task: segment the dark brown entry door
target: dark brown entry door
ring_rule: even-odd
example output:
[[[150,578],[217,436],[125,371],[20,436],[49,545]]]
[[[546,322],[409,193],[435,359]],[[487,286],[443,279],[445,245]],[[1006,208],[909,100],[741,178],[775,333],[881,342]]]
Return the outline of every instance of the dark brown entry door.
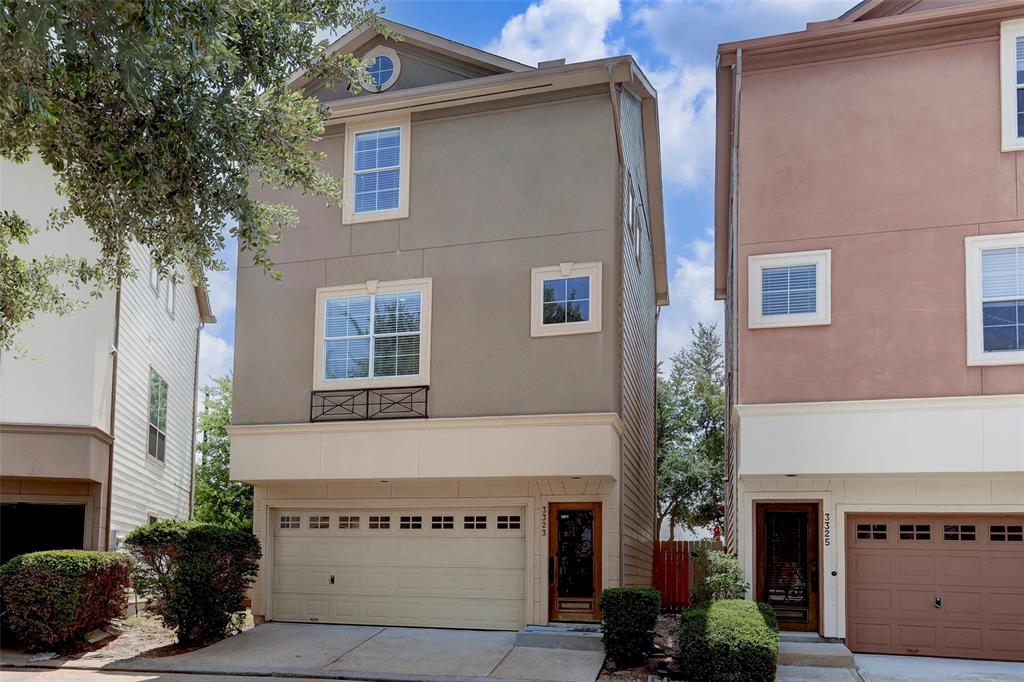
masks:
[[[552,503],[548,506],[551,529],[549,536],[549,620],[593,622],[600,619],[598,603],[601,583],[601,504],[596,502],[579,503]]]
[[[781,628],[786,630],[819,631],[819,565],[817,528],[818,524],[818,505],[813,503],[764,503],[756,506],[757,534],[757,598],[772,605],[776,612]]]

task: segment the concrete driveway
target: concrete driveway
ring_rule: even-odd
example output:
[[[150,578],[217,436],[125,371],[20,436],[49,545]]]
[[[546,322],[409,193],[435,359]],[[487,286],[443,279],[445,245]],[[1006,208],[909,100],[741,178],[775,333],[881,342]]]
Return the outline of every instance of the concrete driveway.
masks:
[[[980,681],[990,682],[1014,681],[1019,682],[1024,681],[1024,663],[904,656],[855,654],[854,659],[859,673],[865,682],[951,682]]]
[[[194,652],[158,659],[148,659],[145,666],[158,665],[161,672],[185,672],[215,674],[283,675],[300,673],[308,676],[364,679],[507,679],[593,682],[602,667],[603,653],[515,646],[516,633],[510,632],[279,623],[268,623]]]

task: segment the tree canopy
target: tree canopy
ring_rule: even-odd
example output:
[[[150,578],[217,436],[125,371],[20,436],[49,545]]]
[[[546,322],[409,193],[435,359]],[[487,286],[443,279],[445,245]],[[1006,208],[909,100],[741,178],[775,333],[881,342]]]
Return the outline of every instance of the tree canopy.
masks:
[[[230,480],[230,440],[227,430],[231,420],[232,380],[229,376],[214,379],[214,385],[206,388],[203,407],[198,426],[201,436],[197,442],[200,461],[196,467],[195,511],[194,516],[197,521],[214,523],[242,529],[252,529],[253,494],[251,485]]]
[[[257,265],[272,273],[268,251],[283,229],[298,223],[294,207],[252,200],[248,193],[250,178],[277,188],[294,188],[340,202],[340,181],[320,169],[321,156],[309,144],[324,131],[325,107],[317,100],[289,87],[290,76],[301,70],[324,81],[358,84],[364,68],[352,55],[327,52],[328,42],[316,36],[338,27],[371,25],[384,32],[378,0],[0,0],[0,155],[19,163],[36,153],[53,171],[66,204],[51,213],[45,226],[31,224],[11,211],[0,212],[0,277],[4,295],[0,310],[0,350],[12,347],[16,332],[40,311],[64,312],[69,308],[68,283],[100,292],[135,274],[128,253],[132,241],[146,246],[163,277],[183,268],[197,284],[206,270],[223,268],[216,255],[229,231]],[[101,253],[92,263],[76,258],[33,259],[20,256],[10,245],[26,243],[35,229],[61,229],[77,218],[91,231]]]
[[[673,533],[677,523],[692,530],[724,522],[725,393],[724,388],[724,361],[721,337],[715,325],[701,323],[694,329],[690,344],[671,357],[667,374],[658,376],[657,396],[658,528],[665,519],[669,520]]]

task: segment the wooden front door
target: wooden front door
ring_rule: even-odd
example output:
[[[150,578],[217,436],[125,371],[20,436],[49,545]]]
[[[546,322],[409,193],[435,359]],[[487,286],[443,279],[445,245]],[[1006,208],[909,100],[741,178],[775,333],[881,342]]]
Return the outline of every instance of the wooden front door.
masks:
[[[583,502],[579,503],[550,503],[549,508],[550,521],[548,570],[549,586],[549,619],[553,621],[593,622],[600,619],[598,601],[601,588],[601,502]]]
[[[781,629],[816,632],[819,628],[819,574],[818,521],[819,509],[817,503],[758,503],[756,507],[757,547],[757,570],[755,590],[758,600],[771,604],[776,611]]]

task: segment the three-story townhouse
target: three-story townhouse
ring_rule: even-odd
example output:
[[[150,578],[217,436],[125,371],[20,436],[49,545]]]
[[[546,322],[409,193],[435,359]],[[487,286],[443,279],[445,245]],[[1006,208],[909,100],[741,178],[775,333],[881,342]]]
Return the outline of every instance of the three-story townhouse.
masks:
[[[266,620],[510,629],[553,621],[595,621],[602,587],[650,584],[655,526],[654,392],[657,308],[668,303],[655,92],[630,56],[573,64],[558,60],[531,67],[392,22],[400,42],[357,28],[331,48],[353,53],[369,65],[369,80],[358,95],[298,76],[293,86],[315,94],[330,107],[326,134],[318,144],[327,170],[345,179],[345,205],[254,187],[256,197],[296,204],[302,224],[272,250],[281,283],[243,262],[239,266],[231,477],[254,484],[254,530],[264,544],[264,558],[253,594],[253,614]]]
[[[1024,2],[901,2],[866,0],[836,20],[808,25],[804,31],[719,46],[715,294],[726,301],[728,400],[727,543],[739,556],[756,599],[773,603],[783,627],[843,638],[854,651],[1024,660],[1024,151]]]

